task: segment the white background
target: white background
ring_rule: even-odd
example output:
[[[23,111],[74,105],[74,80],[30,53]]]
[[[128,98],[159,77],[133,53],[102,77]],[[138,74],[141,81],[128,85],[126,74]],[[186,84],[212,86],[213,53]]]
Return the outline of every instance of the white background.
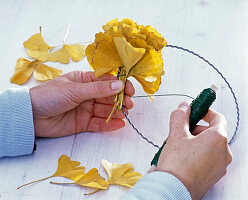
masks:
[[[71,23],[71,27],[67,41],[69,43],[85,42],[94,40],[94,34],[102,30],[100,26],[115,18],[121,19],[127,17],[131,18],[139,24],[153,26],[165,37],[169,44],[179,45],[190,49],[210,60],[227,77],[236,93],[240,106],[241,118],[239,131],[235,141],[231,146],[233,154],[233,161],[228,170],[228,174],[208,192],[204,199],[246,199],[248,174],[247,139],[247,94],[248,22],[248,1],[242,0],[223,0],[213,1],[203,0],[179,1],[169,0],[151,0],[127,1],[106,0],[102,1],[92,0],[44,0],[40,1],[22,0],[0,0],[0,90],[4,90],[10,87],[19,87],[8,82],[13,73],[16,61],[20,57],[28,58],[22,44],[26,40],[32,35],[39,32],[39,25],[43,30],[43,35],[48,44],[54,46],[62,44],[67,24]],[[103,176],[107,177],[101,165],[101,159],[106,159],[111,162],[124,163],[128,162],[134,164],[136,170],[143,174],[147,171],[150,162],[157,149],[141,139],[128,124],[123,129],[109,133],[85,133],[57,139],[37,139],[37,149],[34,154],[15,158],[4,158],[0,160],[0,200],[22,199],[29,200],[59,199],[63,200],[72,199],[117,199],[127,192],[127,188],[119,186],[111,186],[109,190],[99,192],[93,195],[84,197],[83,194],[92,190],[73,186],[64,186],[52,185],[46,181],[23,188],[17,191],[16,187],[30,181],[42,178],[53,174],[57,167],[57,160],[63,154],[70,156],[72,160],[79,160],[88,170],[96,166]],[[212,107],[225,115],[228,121],[228,134],[230,138],[233,133],[236,122],[236,112],[234,102],[229,90],[221,78],[207,65],[199,59],[178,50],[164,48],[163,52],[165,68],[165,74],[158,94],[169,93],[183,93],[194,96],[213,83],[219,88],[216,101]],[[168,127],[170,112],[174,110],[181,101],[190,99],[180,97],[157,97],[152,103],[146,98],[134,99],[135,104],[134,109],[130,111],[130,118],[143,134],[159,145],[168,136]],[[64,73],[74,70],[91,70],[85,58],[83,62],[71,63],[64,65],[57,63],[47,63],[47,65],[62,69]],[[133,80],[136,90],[136,94],[144,94],[141,87]],[[30,87],[39,84],[32,78],[25,86]],[[63,177],[52,180],[64,181]]]

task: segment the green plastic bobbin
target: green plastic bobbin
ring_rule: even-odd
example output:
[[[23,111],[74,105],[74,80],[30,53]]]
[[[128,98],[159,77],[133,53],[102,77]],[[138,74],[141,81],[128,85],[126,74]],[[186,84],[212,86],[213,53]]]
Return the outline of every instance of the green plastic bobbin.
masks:
[[[192,131],[195,127],[198,122],[206,115],[210,107],[215,100],[216,98],[216,92],[218,88],[216,86],[212,85],[211,87],[203,90],[197,97],[197,98],[192,101],[191,106],[191,112],[189,120],[190,126],[190,131]],[[157,166],[159,158],[163,148],[165,145],[167,140],[166,140],[155,155],[152,161],[151,162],[151,166],[155,165],[156,166]]]

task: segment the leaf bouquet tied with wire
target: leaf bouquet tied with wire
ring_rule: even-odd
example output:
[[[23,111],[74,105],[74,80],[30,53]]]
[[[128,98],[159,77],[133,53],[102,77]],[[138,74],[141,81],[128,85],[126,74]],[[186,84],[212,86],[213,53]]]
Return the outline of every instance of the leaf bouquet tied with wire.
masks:
[[[125,18],[120,21],[117,19],[113,20],[102,26],[104,32],[100,32],[95,35],[95,41],[86,47],[86,55],[89,63],[95,72],[95,76],[98,77],[108,73],[117,75],[117,78],[125,83],[128,77],[133,76],[142,86],[144,90],[151,99],[151,95],[155,93],[158,90],[161,83],[161,76],[164,75],[163,64],[163,60],[161,51],[167,44],[166,40],[163,37],[157,30],[149,25],[148,26],[138,25],[130,19]],[[114,111],[120,111],[124,102],[124,90],[115,96],[114,107],[107,120],[108,123]]]

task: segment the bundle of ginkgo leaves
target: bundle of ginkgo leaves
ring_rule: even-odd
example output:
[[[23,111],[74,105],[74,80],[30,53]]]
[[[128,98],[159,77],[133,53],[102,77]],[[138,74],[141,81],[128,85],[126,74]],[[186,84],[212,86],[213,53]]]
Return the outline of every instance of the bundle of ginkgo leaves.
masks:
[[[93,168],[86,173],[85,172],[85,166],[80,166],[80,162],[70,160],[70,158],[63,154],[58,161],[58,166],[56,172],[52,175],[48,177],[35,181],[25,184],[17,188],[18,189],[27,185],[48,179],[54,177],[65,177],[75,182],[69,183],[65,183],[49,182],[53,184],[58,184],[69,185],[73,184],[85,187],[95,188],[96,190],[86,195],[92,194],[101,190],[105,190],[109,188],[109,185],[115,184],[116,185],[122,185],[127,187],[131,187],[143,176],[134,170],[133,165],[128,163],[122,164],[111,163],[106,160],[102,160],[102,164],[108,176],[107,182],[102,176],[100,176],[97,169]]]
[[[163,66],[163,60],[161,51],[167,43],[160,33],[149,25],[148,26],[138,25],[130,19],[125,18],[119,22],[117,19],[113,20],[102,26],[104,32],[96,33],[94,43],[87,46],[86,53],[88,61],[95,72],[95,76],[99,77],[107,73],[115,74],[121,80],[125,83],[128,77],[133,76],[142,86],[144,90],[149,96],[157,91],[161,83],[161,77],[164,73]],[[124,90],[117,95],[114,101],[114,107],[107,120],[108,121],[115,110],[121,110],[124,99]]]
[[[60,46],[54,47],[47,44],[44,40],[41,34],[41,26],[40,29],[40,33],[34,34],[26,41],[23,44],[26,49],[29,56],[36,60],[30,61],[22,57],[18,59],[16,65],[15,69],[14,74],[10,79],[11,83],[21,85],[27,82],[33,73],[35,79],[39,81],[45,81],[53,79],[61,75],[62,71],[58,69],[48,66],[42,63],[47,61],[54,62],[59,62],[65,64],[69,63],[70,59],[75,62],[81,61],[85,54],[85,46],[80,44],[73,44],[69,45],[65,44],[65,39],[66,41],[67,33],[64,40],[64,44]],[[55,50],[59,47],[62,47],[57,50]],[[69,25],[67,29],[69,31]]]

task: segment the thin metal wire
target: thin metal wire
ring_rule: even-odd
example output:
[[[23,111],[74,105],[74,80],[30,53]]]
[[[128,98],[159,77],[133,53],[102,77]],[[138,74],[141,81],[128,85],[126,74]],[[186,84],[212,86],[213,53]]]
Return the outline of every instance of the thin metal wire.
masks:
[[[240,115],[239,105],[234,91],[233,90],[230,84],[222,73],[211,63],[206,59],[198,54],[190,50],[189,49],[174,45],[168,45],[165,47],[175,48],[189,53],[199,58],[205,62],[215,70],[221,77],[225,82],[230,90],[230,91],[233,96],[235,102],[237,113],[237,118],[236,127],[233,135],[228,144],[230,145],[233,142],[236,135],[239,127]]]
[[[149,143],[155,147],[159,149],[160,147],[159,146],[155,144],[141,133],[134,125],[128,117],[125,111],[124,112],[124,108],[122,106],[122,111],[124,114],[127,120],[132,127],[138,134],[139,135],[145,140]]]
[[[235,103],[237,111],[237,118],[236,127],[233,135],[228,144],[231,145],[237,133],[239,125],[240,118],[239,105],[235,94],[232,88],[229,83],[221,72],[211,63],[206,59],[198,54],[190,50],[179,46],[173,45],[167,45],[166,47],[174,48],[179,49],[183,51],[185,51],[191,54],[196,56],[205,62],[215,70],[221,77],[225,82],[230,90],[233,96]],[[161,148],[159,146],[155,144],[141,133],[134,125],[128,117],[122,106],[122,112],[124,113],[125,117],[129,123],[132,127],[137,133],[139,135],[145,140],[152,145],[157,148]],[[153,96],[161,97],[164,96],[184,96],[189,98],[194,99],[194,98],[188,95],[184,94],[158,94],[156,95],[150,95]],[[148,97],[146,96],[141,95],[137,96],[132,97],[134,98],[139,98]],[[117,79],[119,78],[120,68],[117,75]]]
[[[153,97],[157,97],[172,96],[180,96],[187,97],[192,99],[196,99],[195,98],[185,94],[179,94],[174,93],[170,94],[159,94],[149,95]],[[138,95],[136,96],[131,97],[133,98],[146,98],[149,96],[145,95]]]

